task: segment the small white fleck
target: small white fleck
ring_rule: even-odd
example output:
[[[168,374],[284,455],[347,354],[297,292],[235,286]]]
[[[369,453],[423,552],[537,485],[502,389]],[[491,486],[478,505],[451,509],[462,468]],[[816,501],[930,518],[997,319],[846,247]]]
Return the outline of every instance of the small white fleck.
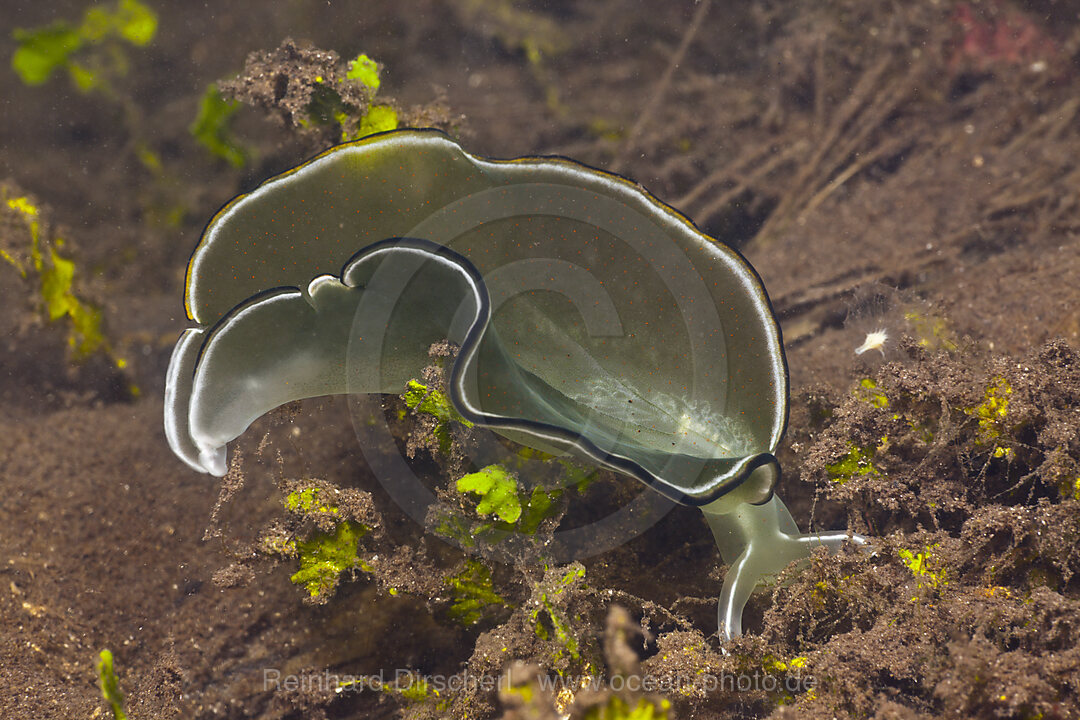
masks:
[[[884,347],[888,339],[888,334],[884,328],[867,333],[862,345],[858,346],[854,351],[856,355],[860,355],[870,350],[878,350],[884,358]]]

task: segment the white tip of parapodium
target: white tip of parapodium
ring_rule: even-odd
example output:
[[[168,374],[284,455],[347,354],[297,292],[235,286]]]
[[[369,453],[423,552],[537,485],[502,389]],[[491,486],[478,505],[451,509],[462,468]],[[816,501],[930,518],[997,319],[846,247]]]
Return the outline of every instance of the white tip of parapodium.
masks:
[[[217,477],[224,477],[227,472],[227,449],[223,446],[209,450],[201,449],[199,456],[199,462],[205,472]]]

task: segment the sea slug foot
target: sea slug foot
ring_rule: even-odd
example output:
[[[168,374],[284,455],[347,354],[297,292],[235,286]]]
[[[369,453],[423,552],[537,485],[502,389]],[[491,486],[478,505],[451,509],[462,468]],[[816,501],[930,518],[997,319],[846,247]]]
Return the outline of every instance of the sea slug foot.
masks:
[[[755,588],[775,582],[776,576],[792,562],[808,558],[816,547],[823,546],[837,553],[846,541],[869,548],[865,537],[847,532],[800,533],[790,514],[778,497],[774,497],[762,505],[741,504],[728,513],[720,514],[705,513],[724,559],[730,566],[725,577],[718,605],[718,630],[721,640],[726,642],[742,634],[742,614],[745,606]]]

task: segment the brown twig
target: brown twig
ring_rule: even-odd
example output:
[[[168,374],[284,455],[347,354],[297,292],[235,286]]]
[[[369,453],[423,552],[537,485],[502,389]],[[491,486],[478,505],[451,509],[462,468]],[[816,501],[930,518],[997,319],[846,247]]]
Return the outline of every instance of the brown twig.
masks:
[[[788,223],[806,212],[809,203],[819,204],[832,191],[891,149],[912,142],[911,138],[900,137],[886,141],[884,150],[880,147],[864,148],[871,135],[883,127],[899,106],[909,98],[925,68],[917,64],[902,76],[880,89],[880,82],[893,63],[891,58],[885,58],[861,76],[851,95],[836,114],[813,154],[802,167],[796,179],[759,231],[754,241],[763,245],[775,239]],[[861,152],[869,161],[857,159]],[[848,174],[852,162],[856,168]]]
[[[897,137],[878,146],[869,152],[862,155],[841,172],[807,201],[799,213],[800,218],[813,211],[830,195],[852,177],[882,158],[897,151],[909,142],[908,137]]]
[[[626,161],[636,148],[641,134],[665,95],[673,77],[706,17],[711,5],[711,0],[698,0],[698,7],[678,47],[672,56],[663,74],[654,89],[651,96],[627,136],[626,141],[619,155],[612,164],[612,170],[619,173]]]
[[[717,214],[730,205],[738,196],[757,185],[762,180],[770,175],[778,168],[806,150],[806,141],[800,141],[790,145],[776,153],[746,176],[737,178],[737,183],[732,187],[711,201],[694,214],[700,224],[705,225]]]

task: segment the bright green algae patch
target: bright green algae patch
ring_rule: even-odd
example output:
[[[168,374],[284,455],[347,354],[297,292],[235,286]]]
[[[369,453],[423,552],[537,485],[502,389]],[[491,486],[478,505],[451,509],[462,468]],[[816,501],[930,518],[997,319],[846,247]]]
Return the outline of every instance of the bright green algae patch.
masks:
[[[978,420],[978,441],[984,443],[994,442],[1007,429],[1005,423],[1009,410],[1009,397],[1012,393],[1012,386],[1005,377],[995,377],[985,391],[983,402],[976,406],[964,409],[964,412]]]
[[[113,714],[114,720],[126,720],[127,716],[123,708],[124,696],[120,688],[114,669],[113,655],[110,650],[106,649],[100,652],[97,666],[100,687],[103,697],[109,704]]]
[[[389,105],[371,105],[360,121],[359,128],[355,138],[343,138],[347,139],[355,139],[378,133],[385,132],[397,129],[399,122],[397,111]]]
[[[639,698],[633,706],[618,695],[613,695],[606,703],[589,709],[584,715],[585,720],[667,720],[671,702],[663,698],[657,702],[644,698]]]
[[[455,422],[462,424],[467,428],[473,427],[473,423],[462,417],[454,407],[445,393],[414,380],[410,380],[407,384],[405,393],[401,396],[405,405],[416,412],[432,416],[437,421],[433,433],[443,454],[449,453],[452,443],[450,423]]]
[[[378,90],[381,83],[379,75],[379,67],[377,62],[365,54],[360,54],[353,60],[348,63],[348,70],[345,77],[351,80],[357,80],[367,87],[373,92]]]
[[[6,264],[34,289],[35,299],[34,304],[49,323],[65,323],[68,329],[67,342],[73,361],[81,361],[96,353],[104,353],[118,370],[126,368],[128,362],[115,352],[105,335],[103,314],[100,308],[85,298],[80,287],[83,276],[72,259],[64,254],[65,240],[50,230],[47,214],[31,197],[21,194],[9,186],[0,185],[0,217],[22,228],[25,232],[11,232],[3,237],[12,240],[10,244],[0,243],[0,267]],[[128,390],[134,395],[138,395],[138,388],[131,384]]]
[[[307,513],[323,513],[337,516],[339,509],[335,506],[327,504],[320,500],[321,491],[317,488],[305,488],[288,493],[283,502],[286,509],[292,512]]]
[[[863,475],[878,475],[879,471],[872,462],[875,452],[874,448],[861,448],[849,442],[849,452],[836,462],[825,466],[830,478],[837,483],[843,484],[855,477]]]
[[[549,490],[537,485],[530,490],[519,483],[514,474],[501,465],[490,465],[474,473],[466,474],[453,485],[460,494],[480,498],[473,510],[480,519],[491,518],[490,522],[470,523],[465,517],[451,513],[440,518],[434,530],[438,534],[455,541],[463,547],[473,547],[478,540],[493,546],[515,535],[535,536],[543,522],[559,515],[562,490],[556,489]]]
[[[80,61],[79,54],[84,48],[122,42],[137,46],[145,46],[153,40],[157,29],[157,16],[148,6],[136,0],[120,0],[114,6],[94,5],[85,12],[82,22],[77,27],[62,21],[34,29],[15,29],[13,36],[19,45],[12,57],[12,67],[26,85],[42,85],[59,69],[66,69],[76,87],[86,92],[100,86],[107,80],[88,63]]]
[[[467,492],[476,494],[481,498],[476,510],[479,515],[495,515],[504,522],[514,523],[521,517],[522,509],[517,493],[517,480],[501,466],[491,465],[476,472],[464,476],[457,481],[456,487],[459,492]]]
[[[306,122],[317,124],[324,124],[330,121],[336,122],[341,128],[340,142],[357,140],[373,134],[397,129],[399,124],[398,113],[391,105],[374,103],[375,96],[381,84],[379,63],[365,54],[361,54],[348,62],[344,73],[338,76],[337,83],[355,82],[360,84],[365,91],[366,101],[361,109],[351,102],[326,78],[318,77],[317,81],[322,84],[308,108]]]
[[[448,397],[438,390],[429,387],[415,380],[408,381],[406,392],[402,396],[407,406],[419,412],[430,414],[441,422],[456,421],[468,427],[474,427],[472,423],[461,416],[453,407]]]
[[[364,569],[366,563],[359,557],[357,544],[367,530],[361,525],[350,520],[339,524],[332,534],[316,531],[309,540],[297,540],[294,545],[298,554],[300,569],[289,578],[294,584],[303,585],[312,599],[331,594],[337,586],[342,573],[356,569]]]
[[[10,197],[4,190],[3,199],[7,210],[20,217],[28,232],[28,248],[7,250],[0,248],[0,255],[26,279],[33,273],[37,275],[44,312],[51,322],[66,318],[70,321],[69,343],[77,358],[83,358],[105,346],[105,339],[101,329],[102,315],[99,309],[79,298],[74,292],[75,264],[56,250],[56,246],[64,246],[61,238],[45,238],[41,223],[41,209],[26,196]],[[29,262],[20,261],[20,256],[29,258]]]
[[[937,545],[931,545],[916,552],[903,548],[897,550],[899,556],[917,582],[919,588],[928,587],[936,590],[947,584],[945,568],[932,569],[938,562],[933,552]]]

